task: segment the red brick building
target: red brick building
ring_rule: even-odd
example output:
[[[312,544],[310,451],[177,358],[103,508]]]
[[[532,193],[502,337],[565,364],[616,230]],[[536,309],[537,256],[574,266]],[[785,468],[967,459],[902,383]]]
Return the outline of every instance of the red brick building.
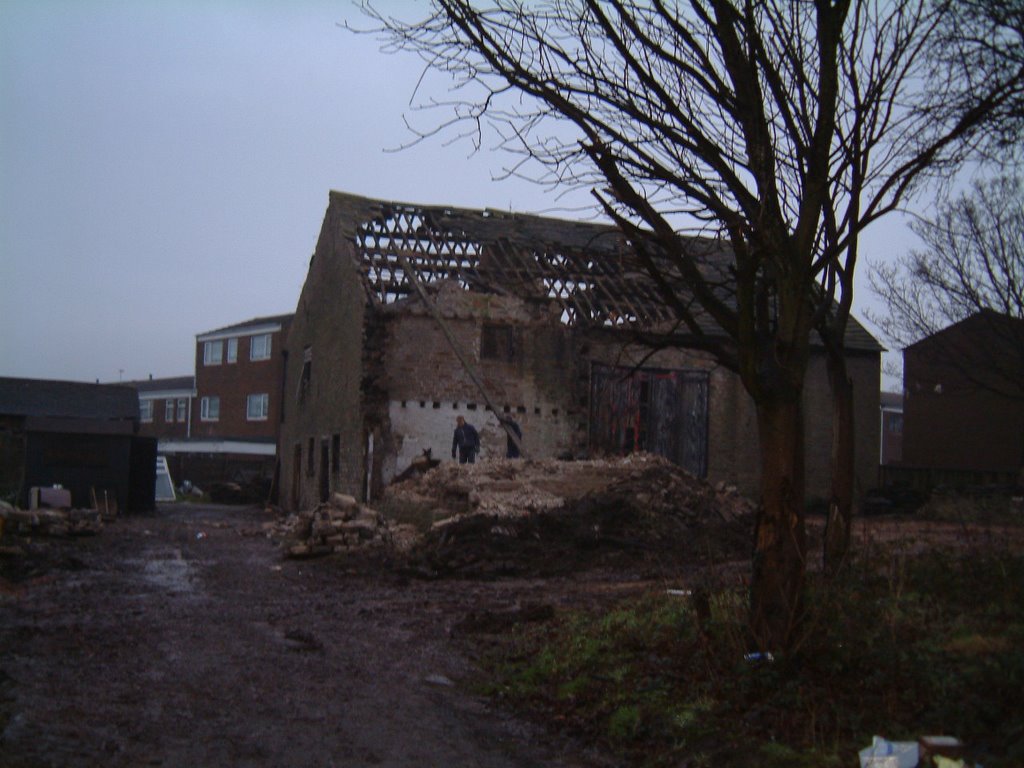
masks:
[[[904,385],[905,389],[903,455],[903,465],[921,469],[1014,475],[1024,466],[1024,320],[984,310],[904,349]]]
[[[281,419],[281,391],[284,367],[283,340],[292,318],[290,314],[255,319],[200,334],[196,336],[196,405],[193,410],[191,435],[195,439],[208,438],[219,441],[265,446],[269,455],[274,455],[278,425]]]
[[[155,379],[151,377],[145,380],[126,382],[127,386],[133,387],[139,394],[139,434],[160,439],[184,439],[190,436],[193,401],[195,393],[193,376],[176,377]]]
[[[142,433],[159,437],[159,452],[167,457],[173,479],[178,485],[187,480],[204,489],[221,482],[268,485],[276,467],[276,447],[281,411],[284,362],[283,340],[292,318],[291,314],[256,318],[196,335],[195,376],[132,382],[139,393]]]

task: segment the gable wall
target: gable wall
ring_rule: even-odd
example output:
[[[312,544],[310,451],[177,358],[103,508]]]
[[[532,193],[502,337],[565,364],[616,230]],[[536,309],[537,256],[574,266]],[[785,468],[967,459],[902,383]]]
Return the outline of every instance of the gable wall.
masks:
[[[281,502],[287,508],[310,508],[319,501],[322,446],[326,443],[329,455],[329,490],[361,496],[364,482],[364,451],[366,443],[363,427],[361,384],[363,373],[362,357],[366,298],[355,268],[350,244],[338,234],[336,217],[329,209],[288,336],[282,407],[284,412],[279,446]],[[311,374],[307,387],[302,386],[304,349],[308,346],[312,351]],[[313,462],[309,462],[310,438],[313,442]],[[334,435],[340,448],[335,459]],[[301,465],[296,468],[297,454]],[[338,470],[331,469],[336,461]]]

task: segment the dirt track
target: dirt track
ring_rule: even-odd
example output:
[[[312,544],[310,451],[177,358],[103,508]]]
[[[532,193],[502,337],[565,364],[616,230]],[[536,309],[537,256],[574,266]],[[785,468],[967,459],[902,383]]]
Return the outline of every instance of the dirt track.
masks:
[[[588,765],[570,746],[549,743],[531,728],[488,710],[483,703],[450,683],[466,675],[468,664],[452,650],[451,629],[471,610],[508,610],[522,600],[543,600],[552,584],[521,579],[488,584],[453,581],[403,583],[393,575],[374,582],[323,563],[285,561],[258,528],[268,518],[262,510],[174,504],[152,515],[120,518],[97,537],[32,545],[13,581],[0,580],[0,766],[479,766]]]

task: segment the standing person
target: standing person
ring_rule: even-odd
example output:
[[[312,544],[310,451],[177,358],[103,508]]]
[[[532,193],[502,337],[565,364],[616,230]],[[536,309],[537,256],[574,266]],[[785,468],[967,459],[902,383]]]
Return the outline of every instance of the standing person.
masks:
[[[457,416],[457,425],[454,431],[452,446],[452,459],[456,458],[456,453],[458,453],[459,464],[475,463],[475,458],[480,446],[479,435],[473,426],[465,421],[462,416]]]
[[[500,419],[502,423],[507,429],[506,431],[507,443],[506,457],[510,459],[520,458],[521,454],[519,445],[508,432],[509,429],[521,443],[522,435],[522,431],[520,426],[515,420],[510,417],[504,417]]]

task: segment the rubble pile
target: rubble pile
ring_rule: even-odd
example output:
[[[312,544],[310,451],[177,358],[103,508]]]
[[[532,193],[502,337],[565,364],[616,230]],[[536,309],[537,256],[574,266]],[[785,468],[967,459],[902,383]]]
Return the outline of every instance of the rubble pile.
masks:
[[[702,561],[744,559],[749,556],[754,505],[731,488],[710,485],[660,457],[639,453],[628,457],[581,461],[540,460],[536,461],[493,460],[467,466],[447,462],[391,486],[380,501],[378,512],[341,493],[310,510],[284,516],[265,526],[268,537],[283,540],[288,557],[305,558],[338,553],[380,551],[395,555],[414,572],[430,577],[452,574],[478,577],[505,574],[566,572],[599,565],[618,565],[655,560],[674,567]]]
[[[319,504],[316,508],[286,515],[264,526],[268,537],[283,540],[287,556],[295,558],[307,558],[352,551],[388,547],[401,551],[409,537],[406,527],[388,523],[379,512],[359,503],[353,496],[336,493],[327,502]]]
[[[92,535],[99,533],[104,527],[104,516],[99,509],[89,509],[81,508],[61,509],[43,508],[28,510],[19,509],[0,501],[0,531],[21,536],[43,536],[58,537]]]
[[[471,466],[446,464],[414,480],[391,486],[386,497],[384,509],[418,510],[420,518],[432,523],[410,555],[415,570],[426,575],[460,574],[478,576],[528,572],[553,573],[606,564],[655,560],[676,566],[699,561],[745,559],[750,552],[754,504],[730,487],[709,485],[661,457],[639,454],[623,458],[581,461],[492,461]]]
[[[385,497],[387,507],[414,508],[429,511],[434,521],[450,521],[468,514],[482,514],[506,517],[560,509],[566,501],[605,487],[614,480],[650,464],[675,466],[664,460],[647,454],[637,454],[632,456],[607,460],[564,461],[556,460],[493,460],[471,465],[445,463],[422,475],[389,487]]]

